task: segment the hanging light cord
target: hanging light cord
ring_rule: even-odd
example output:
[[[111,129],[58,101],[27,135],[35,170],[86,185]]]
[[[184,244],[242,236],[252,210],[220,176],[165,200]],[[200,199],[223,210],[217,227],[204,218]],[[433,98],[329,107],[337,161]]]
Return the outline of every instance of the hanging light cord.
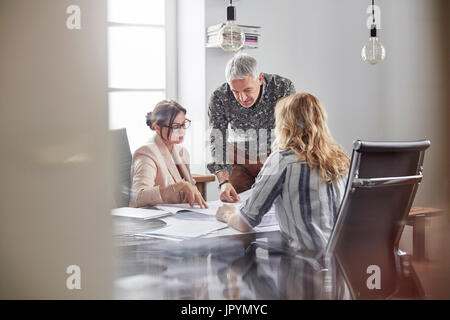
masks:
[[[374,5],[374,0],[372,0],[372,10],[373,20],[373,24],[375,24],[375,20]]]

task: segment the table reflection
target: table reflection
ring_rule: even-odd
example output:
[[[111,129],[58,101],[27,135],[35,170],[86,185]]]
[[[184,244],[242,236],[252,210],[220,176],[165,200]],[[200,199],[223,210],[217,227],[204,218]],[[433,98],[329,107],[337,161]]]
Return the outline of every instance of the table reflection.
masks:
[[[371,254],[325,256],[309,252],[297,252],[290,249],[278,231],[209,238],[201,238],[179,242],[157,239],[140,239],[140,243],[131,241],[125,246],[122,240],[117,248],[117,270],[115,286],[115,297],[119,299],[213,299],[227,300],[276,299],[414,299],[423,297],[423,290],[412,266],[409,256],[396,253],[388,253],[376,256],[384,258],[376,261],[381,271],[380,288],[368,288],[368,279],[372,274],[366,272],[367,266],[374,265]]]

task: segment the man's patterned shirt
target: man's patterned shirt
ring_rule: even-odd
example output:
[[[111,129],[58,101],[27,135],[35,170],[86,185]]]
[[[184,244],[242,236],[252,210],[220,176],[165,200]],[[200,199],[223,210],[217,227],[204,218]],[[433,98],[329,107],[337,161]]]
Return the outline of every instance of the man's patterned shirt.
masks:
[[[231,174],[231,167],[226,160],[226,142],[235,139],[229,136],[237,136],[242,132],[251,132],[252,128],[258,133],[261,128],[267,130],[267,141],[258,141],[256,145],[260,146],[266,144],[265,147],[270,154],[271,150],[271,135],[275,125],[274,110],[276,104],[278,100],[284,97],[295,93],[295,88],[293,84],[289,79],[273,74],[264,74],[259,100],[252,107],[248,108],[242,107],[235,97],[228,83],[225,83],[215,90],[212,95],[210,100],[208,113],[210,129],[214,130],[210,137],[210,147],[212,158],[212,162],[208,163],[207,167],[210,172],[214,174],[225,169]],[[217,131],[219,129],[223,137],[221,145],[219,140],[216,143]],[[245,143],[245,151],[249,152],[249,142]],[[221,152],[216,152],[216,148],[222,148]],[[246,134],[240,134],[245,139]],[[233,134],[233,132],[238,132],[238,134]]]

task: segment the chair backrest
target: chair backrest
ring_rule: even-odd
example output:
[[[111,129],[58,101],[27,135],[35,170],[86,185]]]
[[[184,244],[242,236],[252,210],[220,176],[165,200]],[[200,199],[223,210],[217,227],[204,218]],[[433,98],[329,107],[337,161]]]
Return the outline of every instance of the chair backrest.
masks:
[[[111,130],[113,155],[114,171],[117,177],[114,189],[115,207],[125,207],[129,205],[131,185],[130,170],[131,168],[132,156],[129,145],[126,129],[122,128],[123,129]]]
[[[327,255],[334,255],[344,269],[350,284],[355,284],[359,291],[355,293],[357,298],[384,296],[395,291],[396,281],[389,276],[396,274],[395,270],[398,266],[397,256],[398,244],[422,176],[424,152],[431,145],[428,140],[405,142],[372,142],[357,140],[354,145],[349,173],[344,197],[326,251]],[[383,290],[374,290],[365,285],[369,275],[370,266],[379,267],[381,274],[381,286]]]

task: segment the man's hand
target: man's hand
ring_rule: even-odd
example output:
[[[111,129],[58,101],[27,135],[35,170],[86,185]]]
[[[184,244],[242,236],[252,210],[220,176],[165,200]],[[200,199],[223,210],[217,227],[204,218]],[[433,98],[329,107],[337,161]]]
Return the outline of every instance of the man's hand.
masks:
[[[236,191],[231,183],[224,183],[221,187],[220,200],[224,202],[237,202],[241,199],[240,198]]]

